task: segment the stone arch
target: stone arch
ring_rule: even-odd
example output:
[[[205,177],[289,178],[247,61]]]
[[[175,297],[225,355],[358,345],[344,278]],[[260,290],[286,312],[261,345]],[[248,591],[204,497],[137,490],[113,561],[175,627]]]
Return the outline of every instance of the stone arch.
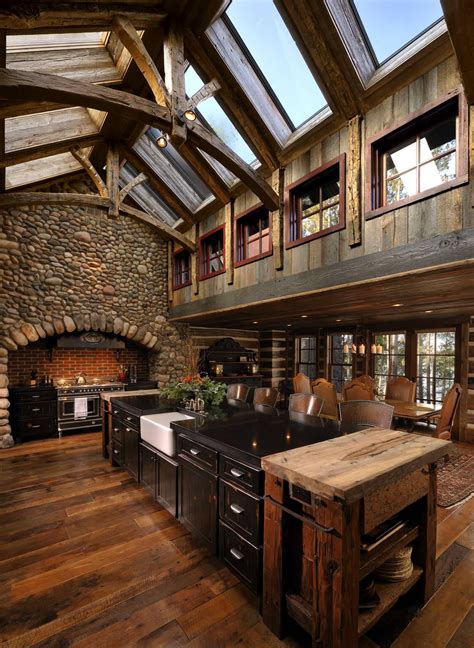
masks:
[[[160,351],[162,344],[158,334],[151,331],[152,327],[148,325],[139,325],[129,322],[126,318],[117,316],[113,313],[108,315],[91,312],[81,312],[69,315],[50,315],[42,321],[33,322],[20,321],[11,326],[8,330],[0,339],[0,448],[8,448],[14,444],[9,421],[9,409],[10,405],[8,387],[9,383],[8,374],[8,353],[14,351],[45,338],[68,333],[87,331],[95,331],[117,335],[151,351]],[[166,317],[159,318],[163,325],[167,323]]]

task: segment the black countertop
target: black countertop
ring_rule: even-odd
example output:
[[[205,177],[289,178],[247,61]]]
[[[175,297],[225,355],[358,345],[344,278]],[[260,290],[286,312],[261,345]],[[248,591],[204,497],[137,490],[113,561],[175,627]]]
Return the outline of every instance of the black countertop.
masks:
[[[128,396],[117,398],[111,397],[111,403],[114,405],[122,408],[129,413],[138,416],[175,411],[177,408],[175,403],[171,403],[163,399],[160,399],[160,396],[156,394],[149,394],[151,395],[132,396]]]

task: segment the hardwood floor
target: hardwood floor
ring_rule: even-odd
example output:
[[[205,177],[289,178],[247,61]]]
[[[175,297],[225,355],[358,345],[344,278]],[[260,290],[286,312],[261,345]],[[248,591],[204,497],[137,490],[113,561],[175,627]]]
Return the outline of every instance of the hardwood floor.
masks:
[[[123,470],[111,468],[102,458],[99,434],[87,434],[30,443],[0,452],[0,637],[3,646],[63,648],[67,646],[93,647],[226,646],[252,647],[307,646],[305,639],[290,637],[281,642],[268,631],[261,621],[255,598],[217,559],[210,557],[175,519],[159,506]],[[431,600],[392,644],[398,648],[471,648],[474,622],[474,498],[456,508],[439,510],[438,545],[439,571],[449,574]],[[389,645],[386,631],[375,630],[360,642],[366,648]]]

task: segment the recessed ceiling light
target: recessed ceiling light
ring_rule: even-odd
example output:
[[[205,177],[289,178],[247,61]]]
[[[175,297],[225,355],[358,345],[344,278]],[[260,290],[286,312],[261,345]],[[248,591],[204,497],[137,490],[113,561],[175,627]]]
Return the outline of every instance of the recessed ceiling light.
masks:
[[[293,325],[291,324],[287,324],[287,327],[291,327]]]
[[[391,305],[394,307],[400,307],[404,305],[401,303],[396,303]]]
[[[334,320],[337,322],[341,322],[343,320],[339,319]]]
[[[260,322],[256,321],[251,322],[254,324],[258,324]]]
[[[432,310],[425,310],[425,313],[431,313],[434,311]]]
[[[306,318],[309,316],[305,315],[301,315],[301,318]]]

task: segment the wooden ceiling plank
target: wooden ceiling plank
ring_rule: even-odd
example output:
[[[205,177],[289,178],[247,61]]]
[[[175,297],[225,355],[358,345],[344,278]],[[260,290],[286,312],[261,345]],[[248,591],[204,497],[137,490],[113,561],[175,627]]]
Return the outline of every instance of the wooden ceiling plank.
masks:
[[[66,108],[64,104],[45,102],[38,102],[30,101],[32,102],[14,101],[0,100],[0,119],[4,119],[21,116],[46,112]],[[73,106],[66,106],[69,107],[75,107]]]
[[[472,35],[474,22],[474,5],[472,0],[441,0],[441,4],[444,12],[445,19],[460,71],[466,96],[470,104],[474,104],[474,59]]]
[[[89,176],[96,187],[99,193],[102,198],[108,198],[109,196],[108,190],[99,174],[79,145],[75,145],[70,148],[70,151],[73,156],[81,165]]]
[[[157,191],[163,201],[174,211],[176,215],[190,225],[194,225],[194,215],[188,210],[174,193],[158,175],[142,158],[133,148],[126,146],[122,148],[123,156],[127,159],[139,173],[145,173],[151,186]]]
[[[147,180],[146,174],[142,173],[138,175],[130,181],[120,190],[119,195],[119,201],[122,202],[129,193],[136,187]]]
[[[233,123],[255,154],[271,171],[278,167],[278,154],[280,150],[278,143],[271,134],[263,120],[229,72],[217,67],[218,63],[218,58],[204,48],[206,38],[199,39],[190,30],[186,30],[185,37],[186,54],[188,59],[204,79],[215,79],[220,83],[219,101]]]
[[[97,135],[92,135],[80,136],[75,138],[52,142],[35,146],[30,146],[24,149],[9,152],[4,155],[3,159],[0,159],[0,168],[7,167],[56,154],[68,151],[75,146],[82,148],[87,148],[93,146],[102,141],[102,139],[98,133]]]
[[[216,198],[224,204],[228,202],[231,198],[229,190],[226,184],[212,166],[199,151],[188,143],[184,143],[179,149],[180,154],[192,167],[197,174],[209,188]]]
[[[363,87],[352,61],[342,41],[325,0],[276,0],[276,4],[290,32],[295,39],[308,65],[325,96],[333,112],[342,113],[347,120],[351,118],[361,111],[361,98]]]
[[[115,32],[132,56],[136,64],[142,73],[151,89],[157,103],[171,108],[171,100],[165,83],[160,73],[133,24],[128,20],[121,17],[116,17],[114,21],[113,26]]]
[[[271,211],[277,210],[279,203],[279,199],[277,194],[264,178],[249,165],[242,160],[235,152],[226,145],[221,140],[199,124],[193,123],[188,126],[188,140],[197,147],[206,152],[223,164],[230,170],[252,191],[256,194],[267,208]]]

